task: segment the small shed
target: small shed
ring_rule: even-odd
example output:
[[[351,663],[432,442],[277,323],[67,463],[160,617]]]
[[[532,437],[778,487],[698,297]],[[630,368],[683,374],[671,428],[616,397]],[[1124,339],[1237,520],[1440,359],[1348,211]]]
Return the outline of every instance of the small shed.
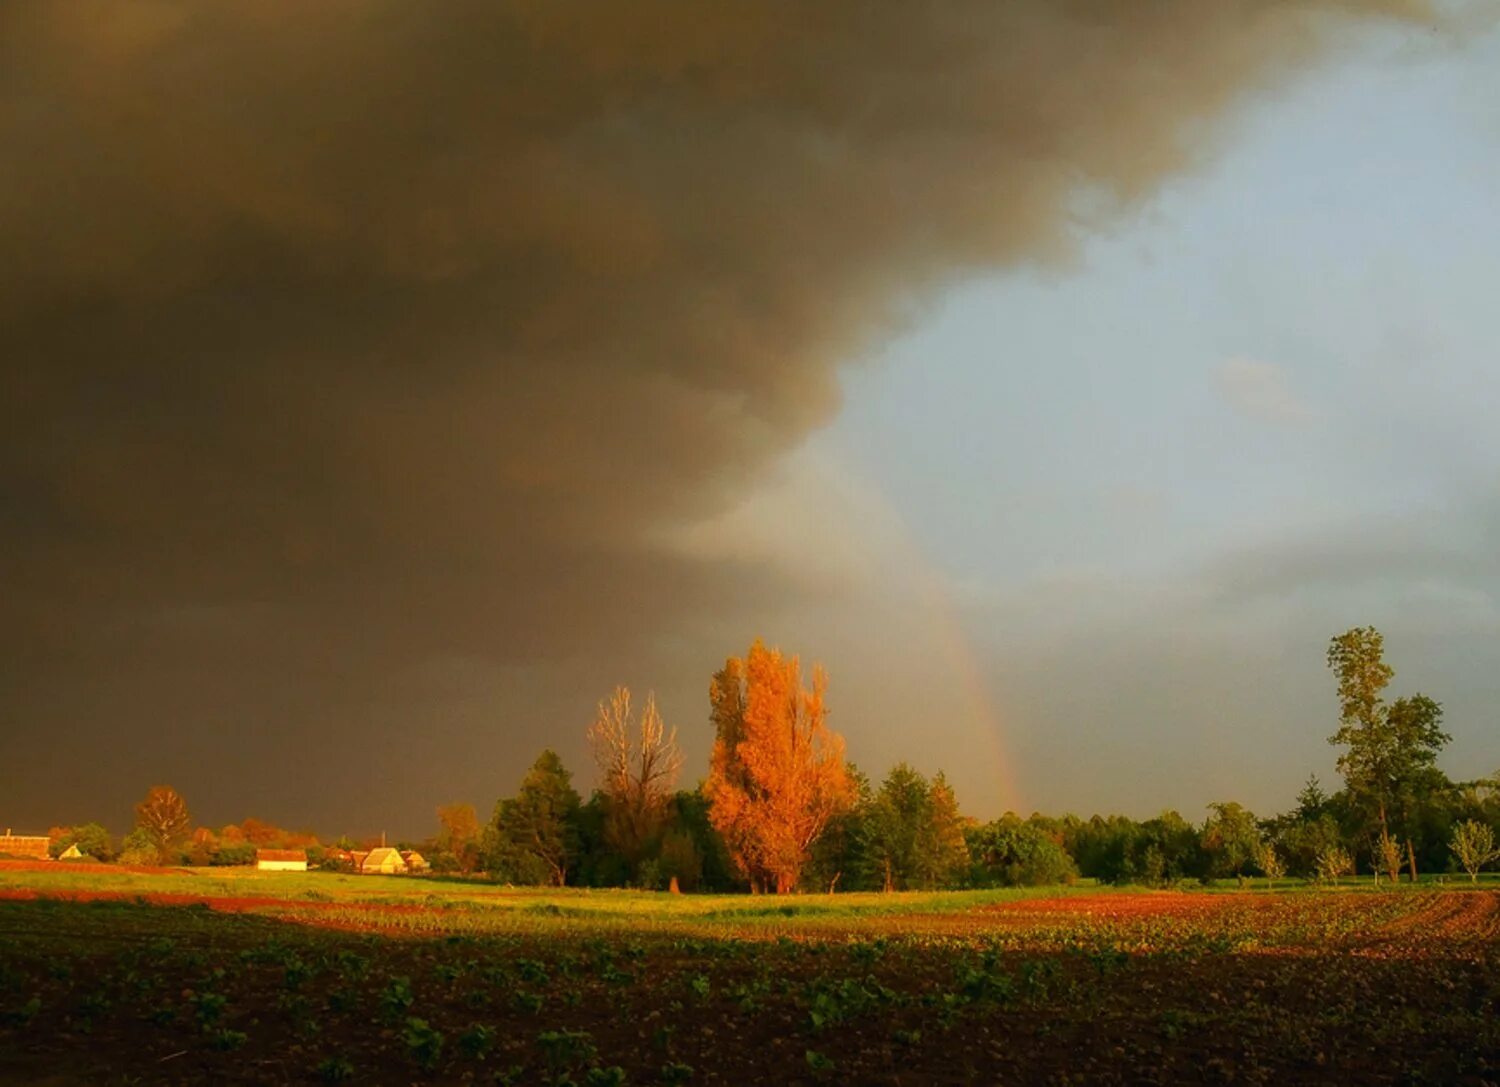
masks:
[[[77,843],[73,843],[57,857],[60,860],[80,860],[87,859],[87,855],[82,852],[78,847]]]
[[[255,856],[257,869],[263,871],[308,871],[307,853],[303,850],[257,849]]]
[[[400,854],[394,847],[379,847],[370,851],[360,865],[360,873],[365,874],[402,874],[407,871],[407,867]]]
[[[410,873],[423,873],[429,870],[429,864],[420,853],[414,850],[401,851],[401,857]]]

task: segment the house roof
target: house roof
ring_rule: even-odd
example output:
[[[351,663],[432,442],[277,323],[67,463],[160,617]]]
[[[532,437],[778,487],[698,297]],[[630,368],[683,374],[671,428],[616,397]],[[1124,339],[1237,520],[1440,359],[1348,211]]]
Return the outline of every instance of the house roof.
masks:
[[[393,858],[397,864],[404,864],[399,852],[391,847],[379,847],[369,852],[363,861],[362,867],[380,866]]]
[[[307,860],[306,850],[260,849],[256,849],[256,861],[291,862],[303,862]]]

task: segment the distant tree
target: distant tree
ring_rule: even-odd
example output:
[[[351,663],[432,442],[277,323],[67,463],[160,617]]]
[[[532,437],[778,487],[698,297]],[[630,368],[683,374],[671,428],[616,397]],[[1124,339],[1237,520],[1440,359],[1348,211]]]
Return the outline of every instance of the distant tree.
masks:
[[[191,834],[185,855],[187,862],[193,865],[210,865],[219,845],[218,837],[210,828],[198,827]]]
[[[710,687],[711,711],[717,734],[705,791],[710,800],[712,821],[724,836],[738,867],[756,889],[773,886],[779,894],[794,890],[814,844],[832,819],[852,804],[852,787],[844,765],[843,739],[826,727],[826,675],[816,669],[811,690],[803,689],[798,661],[756,641],[744,660],[731,659],[715,677]]]
[[[931,782],[904,762],[891,769],[872,799],[864,821],[862,853],[867,864],[874,868],[880,888],[887,891],[920,887],[929,889],[955,880],[968,864],[968,851],[964,836],[964,823],[951,788],[940,773]]]
[[[1454,856],[1469,874],[1473,883],[1477,883],[1477,875],[1485,865],[1500,858],[1500,849],[1496,848],[1495,835],[1488,825],[1470,820],[1454,826],[1451,841],[1451,849]]]
[[[86,856],[101,861],[111,861],[115,855],[114,841],[109,832],[99,823],[87,823],[76,826],[54,828],[50,835],[49,851],[53,857],[59,856],[73,846]]]
[[[1322,848],[1316,857],[1316,869],[1319,880],[1327,882],[1336,882],[1340,877],[1353,871],[1354,861],[1350,854],[1341,845],[1329,844]]]
[[[665,833],[656,862],[656,873],[660,883],[666,884],[675,879],[680,890],[690,892],[700,888],[703,876],[703,860],[693,835],[687,829],[674,827]]]
[[[159,785],[151,787],[145,799],[135,807],[136,827],[145,832],[156,849],[159,862],[166,863],[171,856],[173,847],[183,841],[191,827],[191,820],[186,803],[176,790],[168,786]]]
[[[972,821],[961,814],[955,792],[941,770],[930,781],[927,819],[921,838],[923,848],[917,866],[916,877],[920,884],[933,888],[955,884],[967,870],[969,859],[965,831]]]
[[[892,768],[874,795],[863,826],[862,855],[875,872],[880,888],[887,892],[904,889],[915,874],[919,849],[919,838],[928,800],[928,786],[921,774],[902,761]]]
[[[493,871],[523,883],[545,883],[557,886],[564,885],[577,850],[577,818],[581,800],[571,786],[571,776],[555,752],[549,749],[542,752],[522,781],[517,796],[498,801],[491,827],[489,864]]]
[[[1336,846],[1342,848],[1344,843],[1338,822],[1331,813],[1325,813],[1310,821],[1294,818],[1277,828],[1277,841],[1286,860],[1289,872],[1301,878],[1315,878],[1318,874],[1318,857],[1327,848]]]
[[[971,860],[970,883],[975,886],[1037,886],[1073,883],[1080,874],[1074,860],[1053,835],[1036,820],[1023,821],[1018,816],[1009,813],[990,823],[969,828],[966,834],[967,850]]]
[[[255,863],[257,847],[249,842],[225,842],[221,839],[217,847],[212,854],[209,863],[214,866],[226,867],[251,865]]]
[[[1169,810],[1141,824],[1131,870],[1131,878],[1146,885],[1159,887],[1204,874],[1204,860],[1197,829],[1175,810]]]
[[[1304,821],[1316,820],[1325,813],[1328,803],[1328,798],[1322,787],[1317,775],[1313,773],[1308,779],[1297,797],[1297,816]]]
[[[275,848],[281,845],[285,832],[273,824],[254,817],[247,817],[239,825],[244,841],[263,848]]]
[[[437,807],[437,815],[441,828],[435,843],[437,853],[452,856],[452,866],[448,867],[448,859],[444,858],[443,864],[448,870],[473,871],[478,864],[481,827],[474,807],[467,803],[454,803]]]
[[[587,733],[600,774],[600,790],[605,800],[605,839],[634,875],[657,843],[666,819],[668,802],[682,763],[674,729],[668,732],[657,709],[653,694],[648,693],[638,724],[632,717],[630,689],[619,685],[608,699],[600,701],[596,718]]]
[[[1256,863],[1267,880],[1268,889],[1272,889],[1276,880],[1281,879],[1286,873],[1286,867],[1274,844],[1269,841],[1261,841],[1258,847],[1256,857]]]
[[[1203,827],[1201,842],[1208,865],[1207,875],[1214,878],[1234,877],[1242,881],[1249,870],[1255,868],[1261,845],[1261,837],[1255,817],[1237,802],[1209,804],[1210,814]]]
[[[1353,628],[1331,640],[1326,661],[1337,677],[1341,726],[1328,742],[1346,748],[1337,761],[1353,800],[1370,811],[1382,855],[1393,838],[1391,823],[1397,822],[1398,833],[1409,834],[1409,819],[1419,793],[1428,792],[1444,780],[1435,768],[1437,754],[1450,738],[1441,728],[1442,710],[1438,702],[1419,693],[1387,705],[1382,693],[1395,673],[1383,660],[1383,637],[1374,627]]]
[[[847,763],[846,770],[850,783],[851,804],[833,817],[810,851],[810,860],[803,873],[803,882],[829,893],[877,888],[881,885],[871,881],[871,867],[865,854],[868,837],[868,824],[873,806],[874,792],[866,776],[852,763]]]
[[[134,866],[153,865],[160,862],[160,854],[158,846],[151,833],[142,827],[136,827],[123,838],[117,859],[119,863]]]
[[[690,840],[700,865],[701,877],[696,889],[712,891],[729,891],[735,887],[734,863],[721,836],[712,823],[709,803],[701,788],[678,790],[669,801],[668,837],[678,834],[686,835]],[[669,876],[673,874],[665,841],[663,847],[663,872]],[[684,889],[691,889],[684,883]]]

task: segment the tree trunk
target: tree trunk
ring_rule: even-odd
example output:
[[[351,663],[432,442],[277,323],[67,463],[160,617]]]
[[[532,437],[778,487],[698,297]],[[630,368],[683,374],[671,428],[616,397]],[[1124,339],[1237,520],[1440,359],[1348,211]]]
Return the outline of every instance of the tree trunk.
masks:
[[[1411,883],[1415,884],[1418,880],[1418,874],[1413,842],[1408,837],[1407,844],[1407,857],[1409,868]]]

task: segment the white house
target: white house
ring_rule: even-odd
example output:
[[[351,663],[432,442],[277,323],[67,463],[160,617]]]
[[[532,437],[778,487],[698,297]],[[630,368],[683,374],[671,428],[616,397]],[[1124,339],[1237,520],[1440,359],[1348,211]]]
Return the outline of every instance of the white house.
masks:
[[[256,849],[256,866],[259,871],[308,871],[307,853],[303,850]]]

